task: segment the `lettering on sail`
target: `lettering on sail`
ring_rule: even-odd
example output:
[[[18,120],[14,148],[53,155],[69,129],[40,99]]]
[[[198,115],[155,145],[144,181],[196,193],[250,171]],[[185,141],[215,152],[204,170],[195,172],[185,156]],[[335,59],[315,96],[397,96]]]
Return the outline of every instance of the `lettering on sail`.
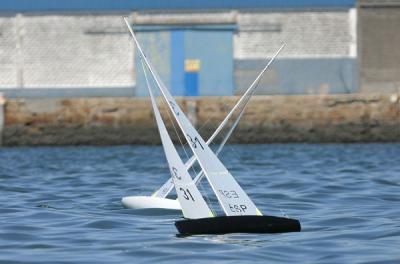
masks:
[[[232,212],[241,213],[245,213],[247,208],[247,206],[245,205],[229,204],[229,207]]]
[[[190,191],[188,190],[190,189],[185,189],[181,187],[180,186],[180,191],[183,192],[183,198],[187,200],[191,200],[190,199],[194,202],[195,200],[192,195]]]
[[[222,189],[218,190],[218,192],[222,194],[225,197],[229,199],[238,199],[239,197],[239,196],[236,191],[232,190],[220,190]]]
[[[228,203],[230,211],[236,213],[245,213],[247,209],[247,206],[243,204]],[[218,192],[226,198],[231,200],[238,199],[240,198],[236,191],[234,190],[223,190],[219,189]]]
[[[187,134],[186,134],[188,138],[188,139],[192,145],[193,148],[197,148],[199,145],[201,149],[204,150],[204,147],[203,146],[197,137],[196,135],[193,139],[191,135]]]
[[[178,169],[174,167],[171,167],[171,172],[174,177],[178,180],[181,180],[182,179],[180,175],[179,177],[178,170]]]
[[[178,117],[180,113],[179,112],[174,102],[170,101],[169,102],[169,103],[174,112]]]

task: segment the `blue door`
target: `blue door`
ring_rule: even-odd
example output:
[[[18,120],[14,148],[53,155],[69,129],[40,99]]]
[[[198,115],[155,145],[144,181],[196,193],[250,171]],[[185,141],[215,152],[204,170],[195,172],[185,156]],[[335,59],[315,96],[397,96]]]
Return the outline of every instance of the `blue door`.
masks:
[[[200,65],[197,75],[198,81],[198,95],[205,96],[212,96],[233,95],[233,53],[232,40],[233,34],[231,30],[214,30],[188,30],[185,34],[185,60],[198,60]],[[190,91],[190,87],[186,87]]]
[[[215,96],[234,95],[233,78],[233,48],[232,44],[233,32],[233,27],[221,28],[216,29],[212,27],[191,29],[185,28],[180,29],[164,27],[154,29],[150,26],[141,26],[144,30],[138,32],[138,38],[141,43],[148,57],[151,61],[164,82],[174,96]],[[135,63],[136,69],[136,96],[147,96],[146,84],[143,75],[140,62],[136,53]]]

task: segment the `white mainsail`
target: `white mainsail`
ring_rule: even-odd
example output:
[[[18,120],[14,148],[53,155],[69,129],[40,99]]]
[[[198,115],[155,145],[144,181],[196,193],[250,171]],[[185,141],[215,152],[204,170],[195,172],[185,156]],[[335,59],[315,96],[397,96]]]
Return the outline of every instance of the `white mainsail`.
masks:
[[[215,153],[217,156],[222,150],[225,144],[233,132],[239,122],[248,103],[255,91],[258,83],[260,79],[274,59],[279,53],[286,44],[283,44],[272,59],[269,60],[267,64],[262,70],[246,91],[231,110],[218,127],[207,141],[206,144],[210,145],[211,143],[222,130],[232,116],[235,111],[240,107],[242,107],[235,121],[223,139]],[[155,197],[165,198],[170,193],[174,186],[173,183],[172,178],[170,178],[155,192],[154,192],[152,196]],[[185,164],[185,166],[188,170],[192,167],[196,160],[193,155]],[[199,172],[194,180],[196,184],[202,179],[203,173]]]
[[[172,96],[155,73],[152,67],[149,63],[137,40],[131,27],[126,18],[125,21],[136,44],[137,48],[150,71],[157,85],[168,105],[173,115],[184,135],[198,161],[212,188],[225,214],[229,216],[240,215],[261,215],[261,213],[245,192],[205,142],[192,125]]]
[[[147,86],[150,96],[152,105],[156,120],[163,146],[166,157],[169,165],[172,178],[175,187],[179,202],[181,205],[184,217],[192,219],[204,218],[213,216],[213,214],[193,181],[181,159],[169,135],[156,104],[147,76],[145,68],[142,61],[142,65],[146,80]]]

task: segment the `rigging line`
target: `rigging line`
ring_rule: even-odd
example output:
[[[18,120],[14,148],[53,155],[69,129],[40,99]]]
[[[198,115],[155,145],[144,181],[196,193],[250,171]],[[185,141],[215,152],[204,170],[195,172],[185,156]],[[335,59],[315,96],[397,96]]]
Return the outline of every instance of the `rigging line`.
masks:
[[[190,158],[189,154],[187,152],[186,148],[181,139],[178,131],[171,116],[171,113],[168,111],[167,111],[170,122],[171,122],[175,132],[182,147],[184,152],[187,159],[189,160]],[[191,166],[191,169],[196,176],[197,172],[194,167],[195,166]]]
[[[190,158],[186,150],[184,144],[183,146],[182,141],[178,132],[172,119],[170,111],[169,112],[167,108],[167,114],[169,119],[172,124],[174,131],[175,132],[180,143],[183,149],[185,154],[188,159]],[[214,208],[213,208],[211,203],[209,197],[205,196],[206,201],[209,206],[209,208],[214,215],[216,215]],[[193,165],[191,168],[195,176],[196,174],[197,176],[197,172],[195,169]],[[142,60],[141,61],[144,72],[145,70],[145,68]],[[146,73],[144,73],[147,82],[148,82],[148,78]],[[203,193],[205,193],[204,190],[203,186],[201,186]],[[152,80],[152,84],[154,85],[154,80]]]
[[[201,135],[200,131],[201,132],[209,122],[211,119],[211,117],[208,117],[206,121],[198,128],[198,131]]]
[[[170,121],[173,127],[175,133],[181,146],[182,146],[184,151],[187,158],[190,158],[187,153],[178,131],[176,128],[174,123],[171,117],[171,115],[168,109],[167,110],[167,114]],[[142,57],[140,56],[141,61],[144,72],[145,70],[145,66],[144,68]],[[152,79],[151,79],[152,81],[153,86],[155,81]],[[148,79],[147,75],[145,73],[145,78]]]
[[[188,161],[191,157],[190,155],[189,157],[188,151],[187,151],[184,143],[183,143],[178,131],[178,130],[175,125],[174,121],[171,115],[171,113],[167,108],[167,115],[173,127],[175,133],[181,146],[182,146],[184,152],[187,159]],[[191,165],[191,169],[194,175],[197,175],[197,172],[193,165],[192,167]],[[154,85],[154,81],[153,79],[153,83]],[[166,104],[166,102],[163,103]]]
[[[231,137],[230,135],[232,134],[238,123],[238,122],[241,118],[241,117],[244,113],[246,106],[250,101],[251,100],[253,95],[257,89],[260,83],[262,77],[257,80],[257,81],[254,85],[255,89],[249,94],[244,96],[246,97],[241,104],[243,104],[243,106],[238,115],[239,115],[236,119],[236,120],[232,125],[230,129],[228,130],[227,134],[229,134],[229,136],[224,138],[222,142],[220,143],[224,146]],[[232,152],[235,156],[235,157],[240,164],[243,165],[240,160],[239,156],[232,146],[229,145],[229,147],[232,151]]]
[[[182,147],[187,158],[189,160],[190,158],[186,150],[186,149],[181,140],[178,132],[174,124],[170,111],[167,111],[169,119],[172,124],[176,134]],[[200,188],[203,190],[201,191],[207,195],[203,195],[203,197],[205,198],[207,205],[208,203],[209,208],[214,215],[216,215],[216,212],[213,205],[205,190],[204,186],[200,185]],[[198,173],[196,169],[195,166],[192,166],[190,167],[195,177]]]
[[[205,122],[201,124],[197,130],[198,130],[199,134],[201,134],[201,132],[210,122],[212,118],[211,116],[208,116]],[[220,104],[221,104],[223,108],[231,109],[231,105],[225,102],[221,102]],[[210,142],[210,143],[214,145],[217,145],[214,140]],[[188,142],[184,142],[182,143],[184,146],[188,145]],[[218,135],[219,138],[222,138],[222,135]],[[257,89],[258,87],[258,86],[254,88]],[[242,96],[245,94],[241,95]],[[215,125],[214,127],[216,127]]]
[[[204,181],[197,181],[196,180],[197,185],[201,190],[204,195],[203,196],[205,199],[209,207],[209,208],[215,216],[217,216],[217,212],[215,208],[215,204],[211,202],[210,195],[208,191],[206,191],[205,185]],[[213,142],[210,142],[209,146],[214,145],[216,145],[216,143],[212,141]],[[204,173],[202,170],[198,173],[201,173],[204,175]],[[198,174],[197,171],[195,175],[197,177]],[[205,181],[206,182],[208,183],[208,181]],[[194,168],[194,166],[191,167]]]
[[[211,116],[208,116],[205,122],[201,124],[197,130],[201,135],[201,132],[210,122],[212,118]],[[223,108],[231,109],[231,105],[225,102],[220,102]],[[185,141],[180,143],[184,146],[188,145],[188,142]],[[257,81],[257,82],[254,89],[255,91],[258,87],[259,81]],[[214,140],[209,143],[212,143],[213,145],[217,145]],[[222,135],[218,135],[219,138],[222,138]],[[247,96],[244,97],[252,97],[247,95]],[[243,96],[244,94],[240,95]]]
[[[201,134],[201,132],[210,122],[212,118],[213,117],[208,116],[205,122],[200,125],[198,129],[197,129],[200,134]],[[229,108],[229,110],[231,106],[226,103],[227,102],[222,102],[221,104],[223,108]],[[184,146],[188,145],[188,142],[184,142],[182,143]],[[213,140],[211,143],[216,144]]]
[[[240,110],[240,105],[242,105],[242,107],[240,111],[238,116],[232,125],[219,145],[219,146],[215,152],[217,156],[221,151],[223,147],[229,139],[231,135],[234,131],[238,124],[241,118],[245,111],[247,105],[255,92],[256,89],[254,89],[249,93],[245,93],[239,101],[237,105],[235,105],[234,110],[237,106]],[[203,177],[204,177],[204,173],[201,172],[201,174],[197,175],[195,179],[196,183],[200,182]],[[257,80],[252,84],[254,88],[258,88],[260,78],[257,79],[259,80]],[[235,111],[229,113],[229,115],[233,115]],[[237,158],[238,162],[241,159]],[[221,131],[224,129],[222,128],[219,130]],[[214,144],[213,140],[211,143]],[[219,129],[218,127],[217,130]]]
[[[234,156],[232,156],[237,162],[241,164],[240,158],[237,152],[231,145],[232,144],[225,144],[226,147],[230,149],[230,153]],[[223,155],[221,155],[223,150],[222,149],[218,156],[220,157]],[[225,132],[224,135],[228,134],[230,132]],[[221,144],[224,142],[219,143]]]
[[[182,141],[172,118],[171,115],[170,111],[167,111],[167,115],[169,119],[172,124],[175,134],[176,134],[179,141],[188,160],[190,158]],[[205,196],[206,201],[209,206],[209,208],[214,215],[216,215],[216,212],[208,196],[209,195]],[[194,175],[198,175],[197,171],[194,166],[191,166],[191,170],[193,171]],[[143,63],[143,60],[141,60],[142,66],[143,66],[143,70],[145,70]],[[203,186],[199,186],[202,188],[203,193],[205,193],[204,188]],[[152,78],[152,82],[154,86],[154,81]],[[146,79],[147,79],[147,75],[145,74]]]
[[[208,116],[208,117],[204,123],[198,128],[198,130],[200,133],[202,129],[211,121],[212,117],[210,116]],[[227,109],[229,109],[227,110],[232,109],[231,105],[227,105],[229,104],[225,102],[220,102],[222,103],[217,103],[223,106],[222,107]],[[212,143],[214,143],[215,144],[213,140]],[[245,94],[240,95],[242,96]],[[258,87],[254,88],[257,89],[257,88]],[[229,111],[228,112],[229,114]]]
[[[232,154],[233,154],[233,156],[240,165],[243,165],[241,161],[240,155],[238,153],[232,146],[231,144],[226,144],[229,148],[230,149]],[[227,137],[227,140],[224,142],[220,142],[223,143],[225,143],[223,144],[227,143],[228,139]],[[243,113],[239,113],[240,116]],[[229,133],[229,132],[230,131],[226,132]],[[231,138],[230,136],[229,139]]]
[[[185,148],[182,142],[178,132],[173,121],[172,120],[170,113],[167,108],[167,110],[168,116],[172,124],[174,130],[180,143],[182,146],[187,158],[189,159],[190,158],[187,153]],[[145,77],[147,82],[148,82],[148,78],[146,72],[145,72],[146,70],[144,66],[143,60],[141,56],[140,57],[140,58]],[[154,81],[152,78],[152,83],[154,86]]]
[[[229,147],[231,151],[230,153],[232,153],[237,162],[242,166],[246,166],[243,164],[242,165],[241,159],[239,155],[235,149],[230,145],[227,146]]]
[[[209,192],[206,192],[205,188],[203,184],[205,183],[201,182],[199,182],[201,183],[197,185],[200,186],[200,187],[202,191],[205,195],[202,196],[205,197],[205,198],[210,210],[212,211],[213,215],[217,216],[215,215],[218,215],[216,213],[216,209],[215,211],[214,205],[211,201],[209,197]]]
[[[181,139],[173,121],[171,117],[171,113],[170,113],[167,108],[168,118],[169,118],[172,125],[180,143],[183,148],[183,150],[185,153],[187,158],[189,159],[189,157],[186,151],[185,146],[183,146]],[[148,83],[150,90],[151,88],[146,72],[142,58],[140,58],[140,62],[141,62],[144,73],[144,75],[146,79],[147,85]],[[215,214],[214,210],[211,207],[210,209],[213,214]],[[154,80],[152,80],[152,84],[154,85]],[[196,172],[193,168],[194,173],[196,173]],[[206,199],[208,199],[207,196]],[[210,202],[208,201],[207,201],[208,203]]]
[[[206,190],[204,186],[207,185],[203,182],[205,181],[197,181],[199,187],[205,195],[202,196],[205,198],[208,205],[210,209],[213,213],[215,215],[217,215],[217,212],[215,208],[215,203],[212,203],[211,201],[209,192],[206,192]],[[217,155],[218,157],[218,147],[216,147],[216,146],[220,145],[216,143],[216,140],[212,140],[208,145],[211,147],[212,146],[217,148],[214,149],[213,147],[213,152],[217,152],[216,156]],[[211,117],[208,117],[208,118],[206,121],[199,129],[204,128],[207,123],[211,120]],[[221,143],[223,144],[226,142],[227,138],[224,141],[223,137],[223,133],[219,133],[221,134],[216,137],[220,138],[221,136],[222,140]],[[228,104],[224,103],[223,102],[224,107],[229,107]],[[200,172],[204,177],[204,174],[201,170]],[[206,181],[207,183],[209,182],[207,181]],[[226,133],[227,134],[230,132]]]
[[[169,119],[171,124],[172,124],[174,131],[177,137],[179,142],[182,147],[184,152],[187,159],[191,158],[190,157],[187,152],[184,144],[182,141],[181,136],[180,136],[178,131],[171,116],[171,114],[169,110],[167,108],[167,115]]]

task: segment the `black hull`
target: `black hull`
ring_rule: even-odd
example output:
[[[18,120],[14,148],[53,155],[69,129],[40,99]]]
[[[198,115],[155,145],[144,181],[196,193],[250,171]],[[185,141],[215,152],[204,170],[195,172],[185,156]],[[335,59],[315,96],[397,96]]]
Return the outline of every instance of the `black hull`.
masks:
[[[244,233],[274,233],[297,232],[301,232],[301,226],[299,220],[280,217],[270,216],[218,216],[209,218],[180,220],[175,222],[175,225],[181,235],[208,234]]]

